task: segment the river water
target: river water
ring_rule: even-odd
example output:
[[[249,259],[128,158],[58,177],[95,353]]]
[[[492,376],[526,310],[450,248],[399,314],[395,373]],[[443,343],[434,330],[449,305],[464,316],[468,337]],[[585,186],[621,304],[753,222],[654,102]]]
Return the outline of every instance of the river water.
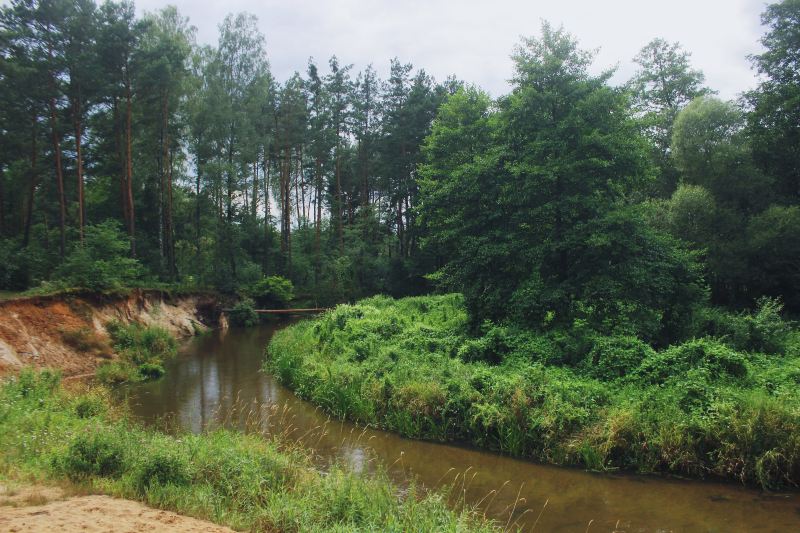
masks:
[[[276,327],[262,326],[255,328],[212,332],[187,342],[167,368],[166,376],[158,381],[132,386],[124,391],[134,416],[148,424],[195,432],[221,425],[269,434],[279,433],[313,447],[321,467],[338,460],[358,470],[370,470],[380,463],[400,486],[413,478],[426,487],[454,486],[451,496],[454,502],[459,496],[502,523],[547,532],[780,532],[800,531],[800,493],[765,493],[733,484],[682,480],[622,474],[599,474],[537,464],[467,447],[418,441],[328,418],[311,404],[300,399],[261,369],[264,349]]]

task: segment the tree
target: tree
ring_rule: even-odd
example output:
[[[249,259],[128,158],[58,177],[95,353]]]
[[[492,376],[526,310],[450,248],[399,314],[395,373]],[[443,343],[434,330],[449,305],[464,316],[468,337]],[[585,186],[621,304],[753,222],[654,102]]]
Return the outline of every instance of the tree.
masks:
[[[348,126],[350,111],[350,103],[349,98],[352,92],[352,82],[348,73],[352,65],[341,66],[336,56],[332,56],[329,61],[330,73],[325,80],[325,89],[329,98],[331,126],[335,134],[334,157],[335,173],[334,215],[335,217],[340,254],[344,248],[343,225],[343,205],[342,172],[342,154],[344,138],[348,133]]]
[[[733,104],[710,97],[701,97],[691,102],[678,116],[675,121],[671,147],[672,157],[684,183],[703,186],[713,194],[717,201],[744,213],[753,213],[766,207],[771,202],[772,181],[753,164],[749,140],[744,129],[745,124],[742,112]]]
[[[426,179],[422,210],[434,240],[452,244],[446,250],[453,254],[440,274],[451,287],[464,292],[473,321],[509,319],[536,328],[582,319],[601,331],[635,331],[651,340],[677,328],[686,311],[701,295],[693,260],[674,240],[648,227],[643,215],[626,205],[626,198],[645,184],[649,174],[646,147],[627,111],[626,95],[608,86],[609,71],[595,77],[588,72],[593,54],[579,49],[574,37],[544,24],[541,39],[524,39],[514,55],[515,71],[513,93],[498,102],[498,113],[489,115],[486,99],[478,94],[451,97],[440,114],[448,120],[435,122],[425,152],[438,156],[423,168]],[[460,188],[448,213],[443,203],[446,192]],[[440,228],[437,223],[450,217]]]
[[[669,158],[673,124],[680,110],[695,98],[706,95],[713,92],[703,86],[705,78],[701,71],[692,69],[689,60],[690,54],[682,49],[679,43],[669,43],[663,39],[657,38],[648,43],[633,60],[640,67],[635,76],[627,83],[633,98],[633,105],[643,132],[653,145],[653,160],[660,172],[659,178],[656,182],[656,192],[660,195],[670,195],[677,185],[677,173]]]
[[[745,95],[745,101],[752,107],[748,117],[748,129],[753,142],[754,156],[759,165],[769,174],[775,177],[778,192],[785,202],[797,202],[800,198],[800,0],[784,0],[768,6],[762,16],[762,23],[769,28],[761,41],[766,49],[764,53],[751,58],[756,69],[763,78],[758,88]]]
[[[188,64],[194,38],[194,30],[173,6],[145,17],[143,34],[135,59],[138,66],[136,83],[138,100],[141,113],[140,128],[148,134],[141,137],[142,165],[155,180],[150,180],[146,183],[150,205],[155,205],[155,217],[148,216],[146,220],[157,236],[159,259],[168,279],[176,279],[175,238],[173,214],[174,196],[174,172],[179,166],[175,160],[182,155],[182,108],[187,88]]]

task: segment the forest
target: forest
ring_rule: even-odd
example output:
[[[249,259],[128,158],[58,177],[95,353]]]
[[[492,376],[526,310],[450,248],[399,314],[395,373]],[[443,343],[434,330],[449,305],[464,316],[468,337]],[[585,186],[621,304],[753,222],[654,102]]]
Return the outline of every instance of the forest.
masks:
[[[228,15],[219,24],[216,45],[201,44],[189,18],[172,6],[141,14],[130,1],[10,0],[0,5],[0,497],[8,484],[58,482],[76,492],[120,496],[247,531],[501,531],[537,525],[552,496],[560,513],[553,523],[588,531],[594,522],[576,523],[576,505],[603,513],[597,527],[618,530],[733,529],[731,506],[771,513],[767,528],[795,518],[800,484],[800,0],[778,0],[763,6],[759,52],[748,57],[756,82],[733,100],[722,99],[680,43],[657,37],[619,61],[633,60],[631,79],[621,80],[616,68],[598,64],[596,53],[563,27],[542,21],[510,52],[509,91],[495,95],[456,74],[437,80],[421,66],[394,56],[357,70],[346,57],[310,58],[285,80],[274,76],[269,58],[281,53],[248,12]],[[669,502],[665,524],[649,507],[623,523],[614,513],[633,512],[640,491],[656,494],[659,480],[583,473],[580,499],[557,501],[563,494],[543,494],[543,504],[520,496],[494,513],[489,510],[502,487],[495,487],[482,500],[467,500],[471,463],[451,484],[420,482],[403,462],[405,447],[395,462],[377,443],[435,440],[436,451],[416,462],[444,469],[460,456],[491,458],[480,464],[486,470],[530,472],[519,465],[572,465],[589,470],[714,479],[702,491],[710,500]],[[257,311],[325,311],[308,320],[263,318]],[[269,434],[255,415],[274,421],[280,415],[299,426]],[[624,478],[638,484],[617,510],[612,498]],[[724,480],[759,488],[729,500]],[[340,446],[319,445],[330,430]],[[184,391],[173,408],[161,398]]]
[[[416,437],[461,441],[546,462],[731,478],[771,488],[800,484],[800,335],[793,320],[800,311],[800,0],[782,0],[764,7],[762,51],[749,58],[759,83],[730,102],[719,98],[681,44],[657,38],[630,54],[638,68],[632,78],[620,84],[568,30],[545,22],[513,50],[509,94],[493,96],[456,74],[441,81],[399,58],[389,59],[389,78],[381,80],[372,65],[357,73],[344,59],[310,60],[291,77],[281,81],[271,75],[267,42],[252,14],[228,15],[220,24],[217,46],[199,45],[191,21],[171,6],[138,18],[131,2],[14,0],[0,8],[0,290],[33,294],[77,288],[102,291],[144,286],[212,290],[242,298],[241,323],[252,321],[252,304],[344,304],[319,319],[283,329],[268,348],[266,367],[291,388],[333,413]]]
[[[595,72],[592,56],[567,31],[544,24],[540,37],[523,40],[513,53],[512,92],[496,99],[455,76],[439,81],[399,59],[390,60],[390,78],[381,81],[371,66],[358,73],[335,56],[321,64],[312,59],[287,81],[271,76],[266,42],[251,14],[230,15],[221,22],[216,47],[197,45],[191,21],[171,7],[137,18],[131,3],[56,0],[39,2],[15,1],[2,8],[0,202],[0,289],[10,291],[85,286],[96,289],[163,283],[243,292],[266,276],[280,275],[293,281],[298,297],[327,305],[379,293],[401,296],[441,289],[463,292],[475,322],[510,319],[534,327],[581,318],[607,329],[624,328],[662,344],[686,334],[693,307],[713,304],[736,310],[753,308],[760,297],[778,298],[788,312],[800,311],[800,213],[797,1],[769,5],[763,15],[765,52],[751,59],[761,84],[735,101],[720,101],[680,45],[656,38],[635,54],[638,73],[623,86],[610,85],[611,70]]]

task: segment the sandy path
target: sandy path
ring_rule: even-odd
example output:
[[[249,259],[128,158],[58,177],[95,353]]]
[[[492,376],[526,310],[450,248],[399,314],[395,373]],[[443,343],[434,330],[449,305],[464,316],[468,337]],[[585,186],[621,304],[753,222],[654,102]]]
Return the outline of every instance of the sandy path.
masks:
[[[64,494],[60,489],[48,487],[25,487],[14,490],[0,486],[0,532],[19,533],[57,531],[70,533],[77,532],[99,532],[130,533],[168,531],[175,532],[232,533],[233,530],[205,521],[151,508],[137,502],[96,495],[64,498]]]

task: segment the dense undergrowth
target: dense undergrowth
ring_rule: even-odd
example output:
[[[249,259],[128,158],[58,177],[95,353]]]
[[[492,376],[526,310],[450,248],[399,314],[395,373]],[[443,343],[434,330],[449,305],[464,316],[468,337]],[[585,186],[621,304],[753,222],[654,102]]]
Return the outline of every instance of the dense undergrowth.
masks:
[[[113,347],[119,356],[117,360],[104,363],[97,368],[96,375],[97,379],[104,383],[116,383],[141,381],[157,378],[164,374],[164,362],[177,354],[177,342],[167,331],[162,328],[141,325],[136,323],[124,324],[120,322],[111,322],[105,326],[110,335]]]
[[[252,435],[222,430],[196,435],[168,435],[139,427],[113,408],[106,389],[94,389],[81,393],[63,391],[56,374],[27,371],[0,387],[0,474],[27,481],[60,480],[79,484],[88,490],[140,500],[150,505],[209,520],[238,529],[270,531],[491,531],[495,526],[467,509],[449,510],[444,493],[421,493],[412,485],[402,496],[383,474],[358,474],[336,465],[324,473],[313,468],[308,450]]]
[[[334,414],[417,438],[465,442],[509,454],[557,464],[572,464],[594,469],[624,469],[695,476],[718,476],[770,488],[797,486],[800,481],[800,345],[797,334],[779,317],[779,306],[774,301],[763,301],[757,313],[736,315],[710,308],[695,323],[697,338],[657,351],[631,336],[602,337],[575,324],[572,329],[537,333],[486,324],[479,336],[468,333],[468,318],[460,294],[395,300],[381,296],[338,307],[316,320],[298,323],[277,333],[267,349],[266,367],[296,392]]]

